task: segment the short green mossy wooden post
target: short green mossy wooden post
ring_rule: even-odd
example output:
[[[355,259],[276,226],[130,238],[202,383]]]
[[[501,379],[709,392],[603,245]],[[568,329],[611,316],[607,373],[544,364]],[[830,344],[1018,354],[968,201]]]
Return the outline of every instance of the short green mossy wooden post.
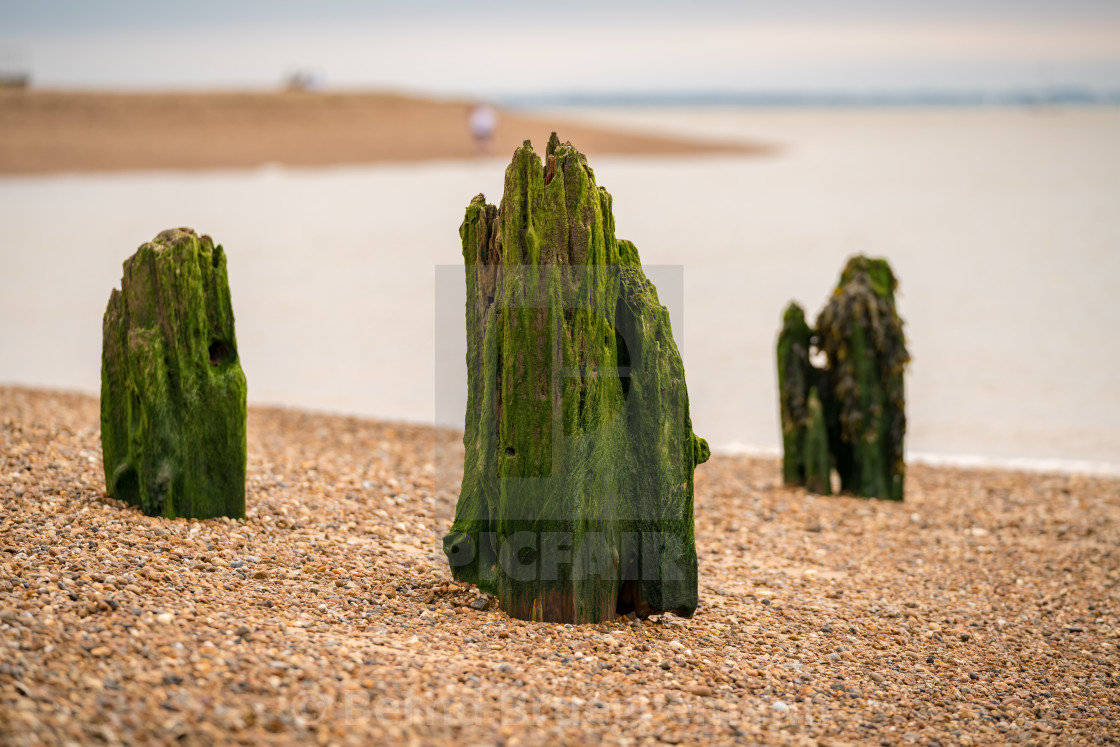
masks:
[[[828,496],[831,492],[831,457],[828,446],[827,427],[822,404],[816,386],[809,389],[807,404],[807,423],[803,445],[802,458],[804,465],[804,485],[809,491]]]
[[[809,425],[808,394],[814,383],[814,371],[809,359],[812,331],[806,323],[804,313],[798,304],[791,302],[784,313],[782,329],[778,338],[777,352],[780,416],[783,447],[783,477],[786,485],[806,486],[807,457],[806,452],[806,439]]]
[[[693,472],[709,455],[707,443],[692,432],[683,365],[670,329],[669,315],[643,271],[634,245],[615,237],[610,195],[597,185],[584,156],[553,134],[543,162],[526,140],[507,169],[503,199],[497,208],[478,195],[467,209],[461,232],[467,287],[466,317],[468,380],[464,474],[455,520],[443,544],[455,577],[496,595],[501,608],[516,618],[559,622],[600,622],[631,611],[641,616],[668,610],[689,617],[697,606],[697,567],[693,522]]]
[[[245,513],[246,432],[246,379],[239,363],[224,251],[207,236],[198,237],[190,228],[165,230],[126,261],[120,290],[113,289],[104,317],[101,401],[101,435],[107,491],[116,498],[139,507],[145,514],[188,518],[243,517]]]
[[[901,320],[895,305],[896,278],[886,260],[855,256],[848,261],[836,289],[817,319],[815,331],[806,327],[801,309],[792,303],[785,313],[777,351],[783,442],[783,470],[786,484],[803,485],[816,492],[830,493],[828,475],[835,466],[842,491],[860,496],[902,501],[905,470],[903,450],[905,427],[904,369],[909,360]],[[811,365],[807,342],[821,351],[828,361],[822,371]],[[821,478],[825,462],[821,447],[827,452],[828,472]],[[820,400],[810,407],[811,395]]]

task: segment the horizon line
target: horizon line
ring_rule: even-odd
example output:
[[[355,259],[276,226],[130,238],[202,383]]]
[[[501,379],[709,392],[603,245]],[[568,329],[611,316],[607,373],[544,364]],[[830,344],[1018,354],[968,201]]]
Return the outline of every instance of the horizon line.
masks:
[[[870,89],[855,88],[828,90],[804,88],[688,90],[666,89],[586,91],[572,90],[480,94],[467,92],[427,91],[417,88],[369,85],[321,85],[305,88],[291,88],[282,82],[272,85],[217,85],[125,86],[108,84],[98,85],[35,85],[32,80],[0,75],[0,91],[31,93],[55,93],[97,95],[173,95],[302,93],[308,95],[386,95],[442,101],[487,101],[504,108],[523,109],[544,106],[571,107],[588,106],[622,107],[659,106],[744,106],[767,107],[796,106],[977,106],[1120,105],[1120,87],[1104,89],[1083,85],[1018,86],[995,89],[964,89],[924,86]]]

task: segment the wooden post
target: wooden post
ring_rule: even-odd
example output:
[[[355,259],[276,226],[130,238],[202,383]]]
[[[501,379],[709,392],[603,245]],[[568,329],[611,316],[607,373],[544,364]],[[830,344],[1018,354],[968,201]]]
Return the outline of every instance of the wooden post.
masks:
[[[207,236],[198,237],[190,228],[165,230],[126,261],[120,290],[113,289],[104,318],[101,402],[101,430],[106,489],[112,496],[137,506],[150,515],[202,518],[218,516],[243,517],[245,512],[246,427],[246,380],[239,363],[224,251]]]
[[[783,315],[783,325],[778,340],[777,355],[780,414],[783,448],[783,476],[786,486],[806,486],[806,439],[809,425],[808,394],[814,383],[816,373],[809,360],[812,331],[806,323],[803,310],[798,304],[791,302]]]
[[[803,445],[804,485],[809,491],[824,495],[831,494],[831,469],[832,463],[823,406],[818,395],[817,387],[810,388],[807,403],[807,423]]]
[[[902,501],[905,469],[903,447],[906,423],[903,373],[909,358],[905,345],[902,321],[896,310],[894,294],[898,283],[886,259],[870,259],[861,255],[848,260],[836,290],[818,318],[817,329],[828,364],[826,379],[835,411],[833,431],[838,434],[835,461],[843,490],[861,496]]]
[[[668,314],[643,271],[634,245],[615,238],[610,194],[598,187],[584,156],[552,134],[543,163],[526,140],[507,169],[502,204],[496,208],[479,195],[469,204],[461,230],[467,287],[468,401],[466,416],[464,476],[454,523],[443,544],[455,577],[495,594],[506,613],[524,619],[563,622],[600,622],[631,610],[643,616],[664,610],[690,616],[697,605],[697,568],[693,528],[693,470],[709,456],[707,443],[692,432],[683,365],[672,336]]]
[[[906,424],[903,374],[909,358],[894,296],[897,282],[887,260],[851,257],[831,298],[818,317],[815,331],[806,327],[800,307],[792,303],[785,313],[777,351],[783,438],[783,470],[786,484],[803,485],[815,492],[829,494],[831,467],[836,467],[842,491],[856,495],[902,501],[905,470],[903,446]],[[818,346],[828,361],[822,371],[810,364],[809,345]]]

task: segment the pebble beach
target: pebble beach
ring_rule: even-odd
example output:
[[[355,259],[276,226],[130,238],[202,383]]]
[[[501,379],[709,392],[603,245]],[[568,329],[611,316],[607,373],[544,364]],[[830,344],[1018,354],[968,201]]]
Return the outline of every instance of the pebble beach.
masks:
[[[510,620],[487,595],[452,582],[439,544],[455,508],[460,432],[279,409],[249,408],[248,513],[244,520],[172,520],[148,517],[104,494],[96,397],[0,387],[0,743],[16,745],[106,743],[515,744],[1073,744],[1115,742],[1120,686],[1120,479],[911,466],[905,503],[810,495],[781,485],[778,460],[717,456],[696,470],[696,534],[700,565],[700,607],[690,620],[667,615],[580,626]]]

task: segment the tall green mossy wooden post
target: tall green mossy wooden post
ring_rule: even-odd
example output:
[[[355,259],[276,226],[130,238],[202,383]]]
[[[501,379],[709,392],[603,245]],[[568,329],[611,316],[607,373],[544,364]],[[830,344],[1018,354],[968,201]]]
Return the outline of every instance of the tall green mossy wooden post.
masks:
[[[710,456],[707,443],[692,432],[683,365],[670,330],[669,315],[643,271],[634,245],[615,237],[610,195],[597,185],[584,156],[553,134],[543,162],[526,140],[506,171],[503,199],[497,208],[480,195],[469,204],[461,230],[467,289],[466,319],[468,379],[464,474],[455,520],[443,544],[455,577],[498,596],[500,607],[515,618],[559,622],[598,622],[632,611],[642,616],[666,610],[689,617],[697,606],[697,568],[693,524],[693,471]]]
[[[207,236],[198,237],[190,228],[163,231],[126,261],[120,290],[113,289],[104,317],[101,401],[101,433],[107,492],[153,516],[202,518],[245,515],[246,430],[246,380],[238,358],[225,252]]]
[[[783,443],[783,470],[786,484],[801,485],[826,495],[830,491],[827,476],[835,466],[844,493],[902,501],[905,470],[903,451],[905,427],[904,369],[909,360],[901,321],[893,297],[898,284],[887,260],[855,256],[848,261],[836,290],[818,317],[815,331],[807,328],[802,310],[792,303],[785,313],[777,351]],[[822,371],[810,363],[810,345],[823,352],[828,362]],[[829,469],[822,480],[821,470],[827,463]]]
[[[909,360],[903,332],[903,323],[896,309],[894,295],[898,283],[887,260],[855,256],[848,261],[833,296],[818,317],[816,326],[821,348],[827,357],[826,381],[834,413],[830,427],[830,437],[836,441],[835,462],[842,489],[860,496],[902,500],[905,469],[903,450],[905,428],[904,369]]]

